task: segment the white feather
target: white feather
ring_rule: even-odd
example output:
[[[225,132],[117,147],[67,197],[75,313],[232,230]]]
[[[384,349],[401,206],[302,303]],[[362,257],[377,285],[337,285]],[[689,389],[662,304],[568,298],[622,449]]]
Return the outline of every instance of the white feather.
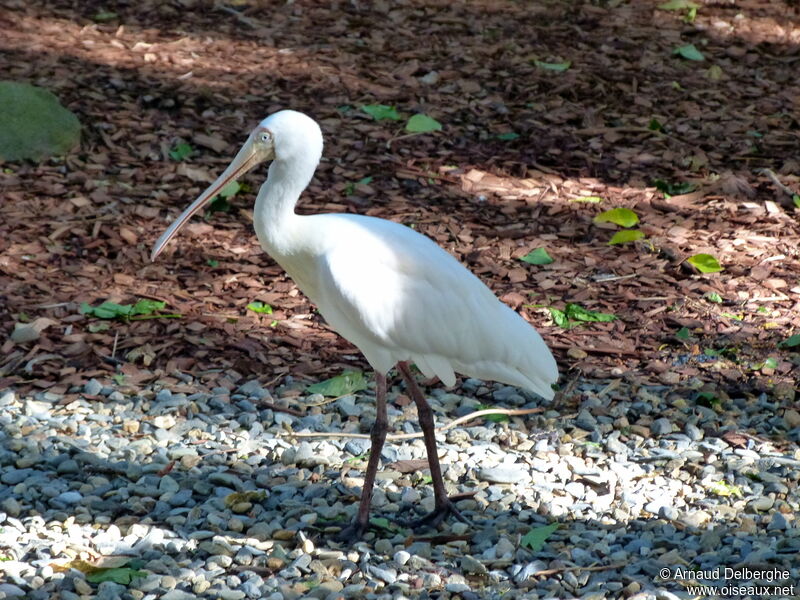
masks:
[[[299,113],[282,110],[261,123],[274,133],[276,158],[258,195],[254,215],[256,233],[264,249],[282,266],[336,331],[359,348],[376,371],[385,374],[399,361],[413,361],[427,377],[438,376],[446,386],[455,384],[455,373],[510,384],[531,390],[548,399],[553,397],[551,386],[559,377],[556,363],[545,343],[533,327],[497,298],[489,288],[432,240],[401,224],[365,216],[337,214],[302,216],[294,214],[294,204],[312,176],[321,155],[322,139],[316,122]]]

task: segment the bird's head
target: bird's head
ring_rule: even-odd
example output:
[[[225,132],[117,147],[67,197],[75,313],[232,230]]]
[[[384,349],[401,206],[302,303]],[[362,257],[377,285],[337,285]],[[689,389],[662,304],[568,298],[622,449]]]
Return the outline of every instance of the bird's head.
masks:
[[[259,164],[269,160],[289,165],[311,164],[315,168],[321,157],[323,141],[321,130],[316,122],[305,114],[291,110],[284,110],[275,113],[266,118],[253,130],[240,150],[225,170],[164,232],[157,241],[151,253],[151,260],[155,260],[167,244],[189,219],[220,193],[223,188],[231,182],[235,181]]]

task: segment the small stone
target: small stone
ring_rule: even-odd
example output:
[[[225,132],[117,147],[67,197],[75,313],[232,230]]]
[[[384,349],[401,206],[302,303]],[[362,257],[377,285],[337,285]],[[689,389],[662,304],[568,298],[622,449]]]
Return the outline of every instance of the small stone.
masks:
[[[471,527],[469,524],[461,522],[462,521],[457,521],[451,525],[451,530],[454,535],[458,536],[465,535],[469,531]]]
[[[794,409],[789,409],[784,412],[783,419],[788,428],[792,429],[800,426],[800,412]]]
[[[478,473],[478,479],[492,483],[508,484],[523,483],[530,481],[530,474],[525,466],[515,464],[506,463],[493,467],[482,468]]]
[[[782,513],[778,512],[774,512],[768,525],[767,526],[767,530],[785,530],[789,528],[789,524],[786,518]]]
[[[388,555],[393,551],[393,546],[391,542],[386,539],[382,538],[377,540],[374,545],[376,553],[383,555]]]
[[[238,514],[243,514],[248,512],[252,509],[253,505],[251,502],[244,501],[242,502],[238,502],[234,504],[231,508],[231,512]]]
[[[691,423],[687,423],[684,428],[684,433],[693,441],[698,441],[702,440],[704,436],[704,432],[699,428],[695,425]]]
[[[749,503],[750,508],[758,512],[770,510],[774,504],[774,499],[768,496],[761,496],[756,498]]]
[[[208,482],[213,485],[218,486],[226,487],[238,490],[242,490],[242,482],[239,477],[230,473],[220,471],[211,473],[208,477]]]
[[[486,567],[484,564],[473,557],[465,554],[461,559],[461,569],[468,574],[484,575],[488,572]]]
[[[24,590],[17,586],[13,584],[7,583],[0,583],[0,594],[4,594],[0,598],[5,598],[24,597],[26,594]]]
[[[445,590],[448,592],[462,594],[460,593],[468,592],[471,590],[470,586],[464,583],[447,583],[445,586]]]
[[[267,394],[257,380],[251,380],[242,385],[238,389],[239,393],[249,397],[256,397],[260,399]]]
[[[194,595],[179,589],[173,589],[160,596],[160,600],[196,600]]]
[[[153,420],[153,424],[155,427],[168,430],[175,426],[176,420],[174,416],[169,414],[165,415],[160,415],[156,416]]]
[[[122,428],[125,433],[131,434],[135,434],[139,432],[140,426],[140,422],[133,420],[127,420],[123,421]]]
[[[396,572],[392,569],[386,569],[378,567],[374,565],[369,565],[369,571],[375,578],[379,579],[389,585],[393,584],[397,580],[397,576]]]
[[[360,456],[368,452],[371,446],[371,441],[368,439],[358,438],[354,438],[345,443],[345,451],[346,451],[354,456]]]
[[[226,568],[232,565],[233,560],[230,556],[222,555],[215,555],[217,556],[212,556],[207,559],[206,564],[207,568],[212,569],[216,567]]]
[[[118,583],[111,581],[103,581],[98,586],[96,597],[95,595],[96,600],[118,600],[126,590],[126,587]]]
[[[711,520],[710,514],[705,511],[699,510],[694,510],[686,513],[681,517],[681,521],[685,524],[691,527],[700,527]]]
[[[629,451],[628,447],[618,439],[617,435],[612,435],[605,440],[605,445],[607,450],[615,454],[620,454],[627,455]]]
[[[404,550],[402,550],[395,553],[393,557],[394,562],[400,566],[404,565],[408,562],[411,557],[410,553]]]
[[[420,82],[427,85],[435,85],[439,80],[439,75],[437,71],[431,71],[424,75],[419,78]]]
[[[659,418],[652,423],[651,428],[652,433],[656,435],[667,435],[672,433],[672,424],[670,420],[666,418]]]
[[[586,409],[582,409],[578,415],[575,420],[575,425],[580,428],[587,431],[593,431],[597,426],[597,419]]]
[[[68,459],[63,461],[58,465],[57,470],[57,474],[71,474],[78,473],[80,469],[78,463],[73,459]]]
[[[70,505],[76,504],[82,500],[83,496],[79,492],[75,491],[67,491],[58,495],[53,499]]]
[[[571,358],[577,360],[582,360],[588,357],[587,352],[577,347],[570,347],[567,351],[567,355]]]
[[[77,592],[82,595],[93,595],[94,591],[89,583],[85,579],[76,577],[73,581],[73,585],[76,591]]]
[[[211,587],[211,582],[204,579],[194,582],[192,587],[192,591],[197,594],[202,594],[206,591]]]
[[[0,508],[10,516],[15,518],[19,516],[21,512],[22,507],[18,501],[14,497],[9,497],[0,503]]]
[[[678,511],[674,507],[670,506],[661,506],[657,513],[661,518],[672,521],[678,519]]]
[[[83,393],[90,396],[96,396],[100,394],[102,390],[103,386],[100,382],[93,378],[84,384],[83,389]]]
[[[513,555],[516,549],[513,543],[511,543],[506,537],[501,537],[498,541],[495,546],[495,556],[498,558],[514,556]]]

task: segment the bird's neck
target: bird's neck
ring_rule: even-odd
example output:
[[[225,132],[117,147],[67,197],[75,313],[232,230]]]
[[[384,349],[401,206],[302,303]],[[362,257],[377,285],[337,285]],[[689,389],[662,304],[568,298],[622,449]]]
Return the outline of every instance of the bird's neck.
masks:
[[[314,172],[316,165],[304,164],[298,161],[292,163],[276,160],[270,165],[268,178],[261,188],[257,197],[254,210],[254,225],[256,234],[262,247],[276,259],[293,254],[298,250],[297,245],[301,242],[296,230],[302,217],[294,213],[294,209],[300,195],[307,186]]]

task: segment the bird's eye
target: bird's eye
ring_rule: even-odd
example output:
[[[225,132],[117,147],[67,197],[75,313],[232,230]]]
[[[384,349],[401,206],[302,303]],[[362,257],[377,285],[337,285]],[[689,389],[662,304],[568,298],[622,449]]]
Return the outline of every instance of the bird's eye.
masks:
[[[260,136],[260,141],[263,143],[269,143],[271,140],[271,134],[268,132],[262,132]]]

